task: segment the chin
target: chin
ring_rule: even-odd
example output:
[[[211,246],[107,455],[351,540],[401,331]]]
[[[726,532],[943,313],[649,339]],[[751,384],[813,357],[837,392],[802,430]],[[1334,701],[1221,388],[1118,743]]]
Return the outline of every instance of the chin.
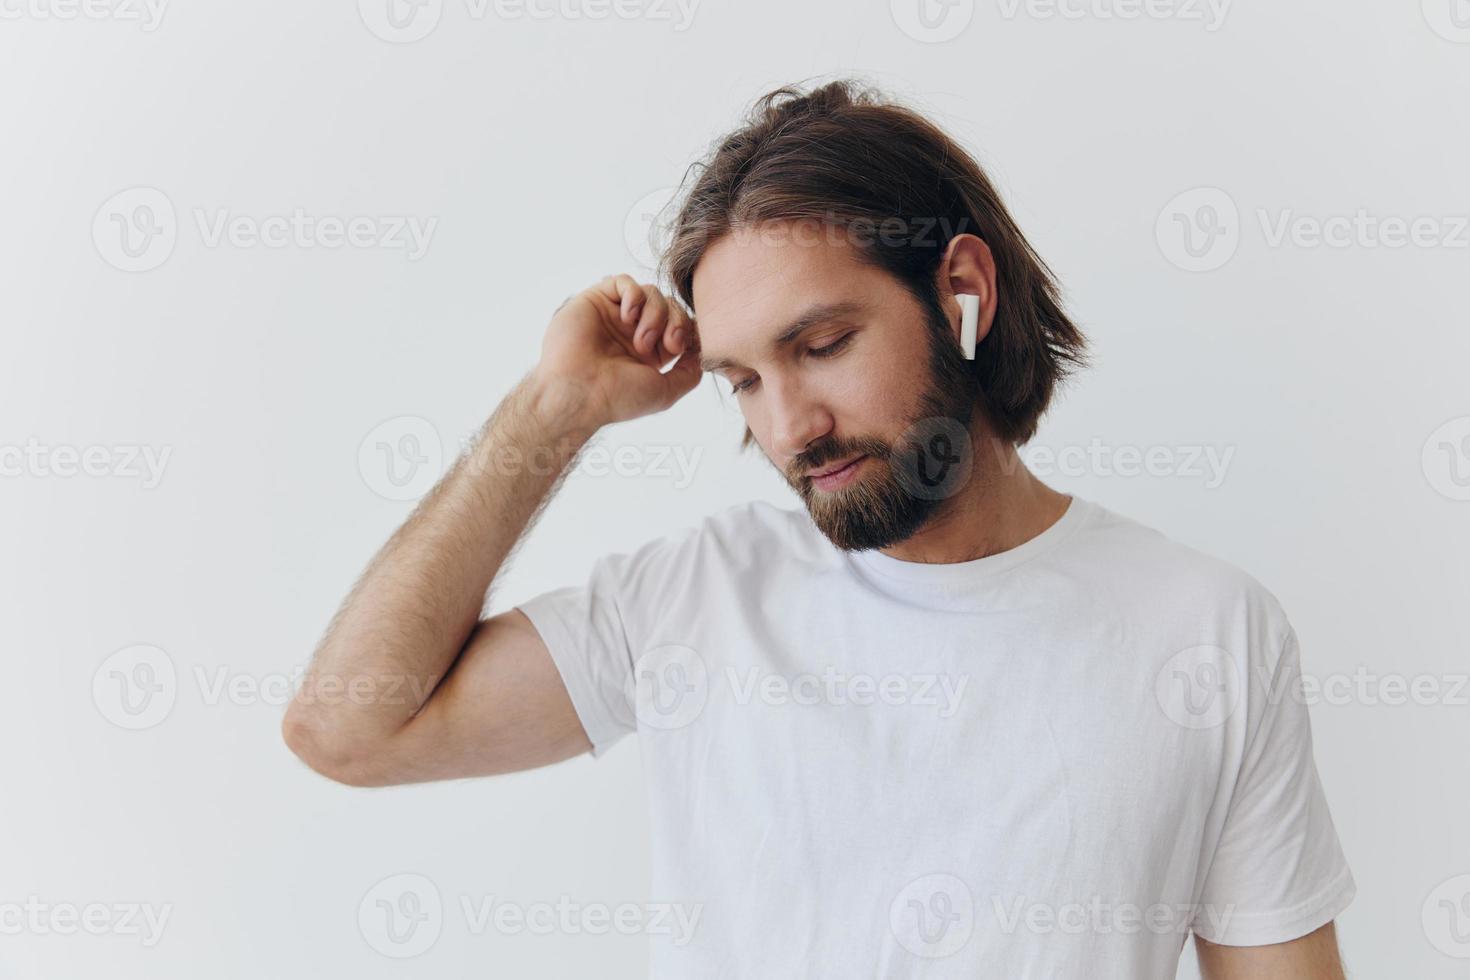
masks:
[[[889,474],[864,475],[852,484],[832,493],[817,492],[807,480],[798,490],[816,527],[840,550],[853,552],[887,548],[905,541],[920,530],[933,516],[940,501],[917,497],[909,493]]]

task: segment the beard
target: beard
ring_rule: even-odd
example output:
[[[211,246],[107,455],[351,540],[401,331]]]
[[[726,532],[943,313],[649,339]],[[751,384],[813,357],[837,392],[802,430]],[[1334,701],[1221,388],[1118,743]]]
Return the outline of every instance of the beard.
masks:
[[[956,494],[968,484],[975,457],[969,426],[982,398],[973,363],[965,359],[935,301],[925,304],[930,373],[917,411],[906,420],[905,432],[892,443],[876,437],[833,439],[811,446],[793,460],[783,476],[800,496],[817,528],[838,548],[848,552],[881,549],[905,541],[941,513]],[[851,482],[830,492],[817,489],[807,472],[826,463],[841,461],[858,454],[869,456]]]

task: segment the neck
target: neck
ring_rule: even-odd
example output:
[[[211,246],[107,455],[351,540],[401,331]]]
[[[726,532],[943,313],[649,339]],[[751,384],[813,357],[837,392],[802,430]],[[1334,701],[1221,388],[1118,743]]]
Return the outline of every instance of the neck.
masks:
[[[963,490],[946,502],[924,526],[911,537],[880,552],[898,560],[926,563],[952,563],[972,560],[1007,551],[1035,537],[1054,524],[1066,511],[1071,498],[1046,486],[1025,467],[1014,446],[983,429],[973,433],[975,455],[971,478]]]

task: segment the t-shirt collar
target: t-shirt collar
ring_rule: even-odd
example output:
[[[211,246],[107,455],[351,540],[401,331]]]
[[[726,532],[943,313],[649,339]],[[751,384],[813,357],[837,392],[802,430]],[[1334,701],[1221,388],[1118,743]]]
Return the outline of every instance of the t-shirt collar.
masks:
[[[897,559],[876,550],[849,553],[852,559],[877,575],[921,585],[952,586],[975,582],[1009,570],[1053,548],[1067,538],[1083,523],[1094,507],[1091,503],[1073,495],[1061,517],[1039,534],[1015,547],[999,553],[961,562],[939,563],[916,562]]]

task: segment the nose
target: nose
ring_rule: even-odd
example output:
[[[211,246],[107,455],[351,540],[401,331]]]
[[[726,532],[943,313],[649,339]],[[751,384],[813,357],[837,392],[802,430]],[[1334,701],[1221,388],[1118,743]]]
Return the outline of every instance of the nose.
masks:
[[[771,448],[783,463],[788,463],[795,456],[804,451],[814,442],[828,435],[833,430],[834,420],[831,413],[822,402],[795,381],[767,386],[771,431]]]

